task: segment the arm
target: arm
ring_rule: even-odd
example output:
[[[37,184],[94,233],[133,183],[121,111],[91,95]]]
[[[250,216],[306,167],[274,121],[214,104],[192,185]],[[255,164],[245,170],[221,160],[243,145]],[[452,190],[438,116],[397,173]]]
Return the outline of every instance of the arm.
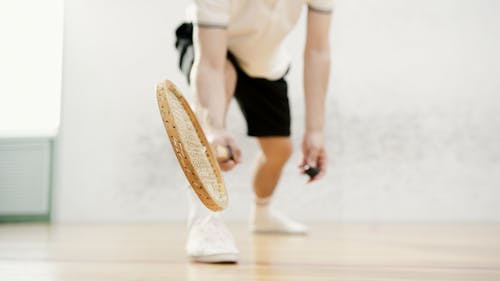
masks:
[[[240,150],[233,137],[225,131],[225,111],[226,105],[225,80],[225,66],[227,51],[227,32],[225,28],[203,27],[195,26],[194,33],[194,38],[195,58],[191,74],[191,80],[196,100],[195,107],[195,111],[211,143],[230,147],[235,159],[223,163],[219,163],[223,170],[230,170],[234,165],[240,161]]]
[[[196,105],[195,110],[207,133],[224,129],[225,88],[224,87],[224,66],[226,58],[227,49],[226,44],[227,40],[226,35],[226,29],[220,28],[213,28],[199,27],[195,26],[194,31],[195,35],[194,37],[195,57],[193,67],[191,73],[191,80],[196,99]]]
[[[301,167],[302,168],[306,165],[313,167],[319,166],[321,172],[311,180],[319,179],[326,173],[327,163],[327,157],[323,141],[325,102],[326,95],[330,73],[330,50],[329,37],[331,13],[318,11],[309,8],[307,16],[307,29],[306,44],[304,54],[304,80],[305,102],[305,133],[302,146],[303,156]]]

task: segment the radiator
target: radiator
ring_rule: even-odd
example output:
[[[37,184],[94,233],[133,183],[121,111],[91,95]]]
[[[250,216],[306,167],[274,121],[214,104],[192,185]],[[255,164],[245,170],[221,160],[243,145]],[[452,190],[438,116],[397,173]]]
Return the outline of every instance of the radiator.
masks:
[[[29,137],[27,138],[0,138],[0,221],[37,221],[50,219],[50,202],[52,175],[53,141],[53,137]]]

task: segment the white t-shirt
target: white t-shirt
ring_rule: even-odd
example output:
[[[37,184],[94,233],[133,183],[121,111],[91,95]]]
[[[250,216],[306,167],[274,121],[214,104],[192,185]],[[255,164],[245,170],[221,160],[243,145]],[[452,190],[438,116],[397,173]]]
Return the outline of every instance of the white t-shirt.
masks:
[[[188,10],[188,20],[201,26],[207,26],[227,28],[228,36],[228,49],[235,57],[240,67],[250,76],[264,78],[272,80],[278,79],[285,75],[290,63],[290,59],[283,45],[283,41],[297,22],[304,5],[308,5],[312,9],[322,12],[330,12],[333,7],[333,0],[197,0]]]

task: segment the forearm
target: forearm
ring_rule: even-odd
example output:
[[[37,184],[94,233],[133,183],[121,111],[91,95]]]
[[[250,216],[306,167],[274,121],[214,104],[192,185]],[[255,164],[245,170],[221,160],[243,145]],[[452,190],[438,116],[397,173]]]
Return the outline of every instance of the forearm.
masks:
[[[196,56],[191,74],[191,80],[196,100],[195,105],[195,111],[206,131],[216,131],[224,129],[226,95],[225,90],[225,65],[227,49],[226,29],[201,28],[195,27],[194,43]]]
[[[323,130],[324,126],[325,102],[329,79],[330,73],[330,52],[329,48],[310,48],[306,47],[304,54],[304,82],[305,104],[305,122],[306,132],[319,132]]]
[[[200,61],[193,66],[193,84],[196,101],[194,109],[205,130],[212,131],[222,130],[224,128],[225,98],[224,75],[224,70],[217,67],[211,66],[208,62]]]
[[[226,105],[225,82],[225,70],[222,62],[225,62],[225,46],[221,46],[224,49],[222,54],[204,56],[203,54],[196,58],[191,74],[191,79],[196,101],[194,110],[197,115],[210,143],[214,149],[214,153],[219,156],[216,147],[227,147],[226,155],[233,155],[228,158],[224,158],[224,160],[218,160],[220,168],[225,171],[231,170],[236,165],[241,162],[241,150],[233,137],[225,131],[225,109]]]

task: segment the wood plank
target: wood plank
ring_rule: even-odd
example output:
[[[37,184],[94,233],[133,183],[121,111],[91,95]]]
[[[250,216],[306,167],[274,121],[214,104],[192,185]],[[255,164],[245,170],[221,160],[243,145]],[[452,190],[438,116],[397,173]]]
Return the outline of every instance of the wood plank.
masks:
[[[86,225],[64,225],[26,224],[0,225],[0,280],[121,280],[314,280],[485,280],[500,281],[500,225],[458,224],[341,224],[312,224],[310,236],[251,235],[243,224],[228,224],[236,237],[241,253],[241,262],[235,265],[208,265],[189,262],[185,255],[184,248],[186,230],[184,224]]]

